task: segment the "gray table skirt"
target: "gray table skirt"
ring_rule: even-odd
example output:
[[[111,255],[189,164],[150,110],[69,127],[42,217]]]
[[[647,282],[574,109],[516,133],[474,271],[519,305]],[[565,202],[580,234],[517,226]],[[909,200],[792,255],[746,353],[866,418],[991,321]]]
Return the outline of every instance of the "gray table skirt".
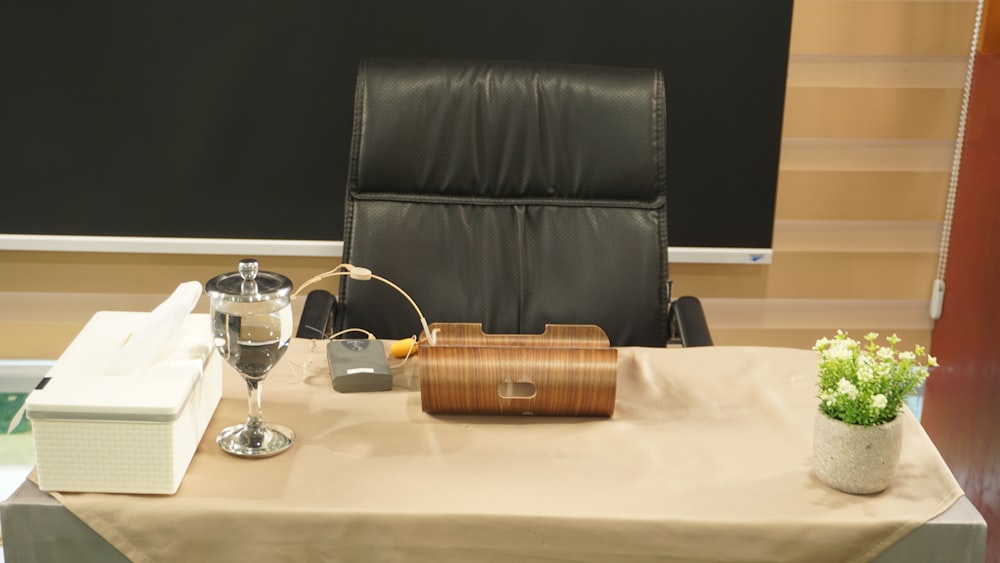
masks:
[[[111,563],[124,562],[129,560],[46,492],[41,492],[33,482],[26,481],[8,500],[0,505],[0,527],[3,533],[5,563]],[[961,497],[952,507],[902,539],[873,561],[880,563],[938,562],[943,563],[982,563],[985,559],[987,525],[980,513],[966,497]]]

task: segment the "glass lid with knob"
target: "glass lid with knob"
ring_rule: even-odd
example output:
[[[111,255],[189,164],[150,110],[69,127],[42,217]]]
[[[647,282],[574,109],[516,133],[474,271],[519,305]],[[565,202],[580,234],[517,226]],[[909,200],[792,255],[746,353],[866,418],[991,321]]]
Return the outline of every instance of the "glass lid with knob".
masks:
[[[259,270],[259,262],[255,259],[247,258],[239,261],[237,271],[216,276],[206,283],[206,291],[212,299],[235,302],[258,302],[289,298],[292,290],[292,281],[284,275]]]

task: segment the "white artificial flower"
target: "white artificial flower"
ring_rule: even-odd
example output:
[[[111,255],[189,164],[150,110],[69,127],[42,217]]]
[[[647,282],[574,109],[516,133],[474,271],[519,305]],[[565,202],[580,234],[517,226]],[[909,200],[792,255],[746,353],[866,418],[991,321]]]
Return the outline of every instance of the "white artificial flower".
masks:
[[[875,372],[871,365],[865,364],[864,363],[858,367],[858,378],[859,382],[869,382],[875,378]]]
[[[881,347],[877,350],[876,354],[879,359],[886,360],[891,360],[893,357],[893,353],[891,349],[885,347]]]
[[[823,390],[819,397],[822,403],[824,403],[828,406],[832,406],[836,403],[836,398],[835,394],[829,391]]]
[[[904,351],[899,353],[899,359],[903,361],[915,361],[915,353],[908,351]]]
[[[834,341],[827,351],[827,357],[833,360],[849,360],[853,358],[853,352],[852,347],[848,341]]]
[[[872,397],[872,407],[879,410],[887,406],[887,397],[883,394],[877,394]]]
[[[857,398],[858,390],[856,386],[852,383],[844,378],[841,378],[838,382],[838,393],[846,396],[853,400],[853,399]]]

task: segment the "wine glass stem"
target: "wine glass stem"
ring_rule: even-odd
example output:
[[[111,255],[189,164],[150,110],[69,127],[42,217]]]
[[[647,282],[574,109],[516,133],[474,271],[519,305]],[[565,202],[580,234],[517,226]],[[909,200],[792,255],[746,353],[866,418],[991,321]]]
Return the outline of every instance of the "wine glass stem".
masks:
[[[263,379],[258,379],[246,378],[246,382],[248,391],[248,416],[246,425],[248,430],[255,431],[261,427],[262,423],[262,389]]]

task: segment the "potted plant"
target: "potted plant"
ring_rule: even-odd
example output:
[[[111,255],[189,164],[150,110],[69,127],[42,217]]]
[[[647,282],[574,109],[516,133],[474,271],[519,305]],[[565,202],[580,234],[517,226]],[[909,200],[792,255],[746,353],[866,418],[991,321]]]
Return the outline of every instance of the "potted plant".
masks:
[[[896,474],[902,445],[902,419],[900,415],[905,398],[922,385],[937,362],[919,344],[911,351],[896,350],[901,339],[894,334],[886,339],[887,347],[877,344],[878,333],[868,333],[862,343],[849,337],[845,331],[838,331],[835,337],[818,339],[814,348],[818,356],[818,387],[819,409],[814,432],[814,456],[816,475],[826,484],[841,491],[858,494],[876,493],[886,489]]]

